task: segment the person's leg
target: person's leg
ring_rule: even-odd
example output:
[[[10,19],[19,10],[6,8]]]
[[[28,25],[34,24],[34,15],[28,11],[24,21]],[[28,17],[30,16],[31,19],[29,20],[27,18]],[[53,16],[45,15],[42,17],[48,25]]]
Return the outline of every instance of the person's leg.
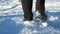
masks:
[[[45,0],[37,0],[36,3],[36,11],[41,11],[45,11]],[[42,12],[40,12],[40,13],[41,13]]]
[[[41,26],[44,27],[45,27],[49,24],[45,21],[47,20],[47,16],[44,11],[45,11],[45,0],[37,0],[36,5],[36,10],[38,14],[36,15],[38,15],[37,18],[42,20]]]
[[[27,20],[33,20],[32,8],[32,1],[34,0],[21,0],[22,4],[22,6],[24,14],[24,19]]]
[[[40,19],[44,20],[42,21],[47,20],[47,17],[44,11],[45,11],[45,0],[37,0],[36,5],[36,10],[40,15],[39,14],[38,19],[40,16]]]

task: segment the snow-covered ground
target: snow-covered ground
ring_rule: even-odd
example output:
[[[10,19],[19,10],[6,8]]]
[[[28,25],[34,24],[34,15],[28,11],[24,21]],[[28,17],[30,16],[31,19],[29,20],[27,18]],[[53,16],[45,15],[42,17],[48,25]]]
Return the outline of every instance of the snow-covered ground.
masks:
[[[20,13],[21,11],[22,13],[22,7],[21,2],[18,1],[20,0],[14,0],[16,1],[12,0],[14,1],[10,0],[9,0],[10,2],[9,3],[7,2],[6,1],[6,0],[5,1],[4,3],[1,3],[5,0],[2,1],[2,0],[0,2],[0,16],[12,15],[16,15]],[[46,11],[53,12],[60,12],[60,0],[46,0],[45,3],[45,5]],[[34,0],[33,3],[33,10],[35,10],[35,4],[36,0]]]
[[[48,21],[46,22],[49,24],[42,24],[45,25],[49,25],[46,27],[41,26],[41,22],[39,21],[35,21],[34,19],[34,24],[31,24],[34,26],[28,26],[24,25],[23,20],[24,17],[23,16],[24,13],[23,12],[21,2],[20,1],[22,0],[0,0],[0,34],[60,34],[60,0],[47,0],[45,1],[45,5],[46,11],[45,11],[48,17]],[[36,16],[35,13],[35,9],[36,5],[35,7],[36,1],[37,0],[33,0],[33,7],[32,12],[33,10],[33,15]],[[29,23],[28,22],[28,24],[29,24]]]

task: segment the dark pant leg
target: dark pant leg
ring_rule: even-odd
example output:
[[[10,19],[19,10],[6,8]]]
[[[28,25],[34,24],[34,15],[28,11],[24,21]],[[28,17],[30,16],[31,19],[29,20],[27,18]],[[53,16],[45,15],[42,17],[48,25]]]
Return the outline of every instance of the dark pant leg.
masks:
[[[44,10],[45,12],[45,0],[37,0],[36,5],[36,11],[37,11],[42,15],[44,15],[45,14]]]
[[[21,0],[22,4],[23,12],[24,12],[24,16],[25,20],[33,20],[32,8],[32,1],[34,0]]]

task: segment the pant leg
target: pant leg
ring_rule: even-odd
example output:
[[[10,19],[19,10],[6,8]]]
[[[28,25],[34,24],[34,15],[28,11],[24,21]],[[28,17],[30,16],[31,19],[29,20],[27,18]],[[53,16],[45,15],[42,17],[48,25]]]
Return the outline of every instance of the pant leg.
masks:
[[[33,20],[32,8],[32,4],[33,0],[21,0],[22,4],[23,11],[24,13],[24,19],[27,20]]]
[[[36,3],[36,11],[37,11],[42,15],[46,14],[45,13],[44,10],[45,12],[45,0],[37,0]]]

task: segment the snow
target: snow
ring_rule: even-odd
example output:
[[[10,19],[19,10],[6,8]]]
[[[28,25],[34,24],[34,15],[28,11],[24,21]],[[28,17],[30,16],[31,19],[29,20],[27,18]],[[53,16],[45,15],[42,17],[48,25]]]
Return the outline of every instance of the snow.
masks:
[[[46,0],[45,7],[46,8],[46,12],[48,17],[48,21],[45,22],[45,23],[42,22],[41,21],[36,21],[34,20],[34,24],[31,24],[31,23],[24,23],[23,20],[25,18],[23,16],[24,13],[23,13],[21,2],[20,2],[21,0],[12,0],[12,2],[10,2],[10,0],[8,0],[9,1],[9,4],[6,3],[5,1],[7,1],[7,0],[3,0],[4,1],[4,3],[1,3],[2,1],[0,2],[0,34],[60,34],[60,13],[59,12],[60,12],[60,0]],[[33,9],[32,10],[35,16],[33,18],[37,15],[35,15],[35,8],[37,7],[35,5],[36,3],[35,4],[36,0],[33,0]],[[30,25],[29,24],[34,26],[26,26],[26,24]],[[5,4],[4,3],[5,3]]]

